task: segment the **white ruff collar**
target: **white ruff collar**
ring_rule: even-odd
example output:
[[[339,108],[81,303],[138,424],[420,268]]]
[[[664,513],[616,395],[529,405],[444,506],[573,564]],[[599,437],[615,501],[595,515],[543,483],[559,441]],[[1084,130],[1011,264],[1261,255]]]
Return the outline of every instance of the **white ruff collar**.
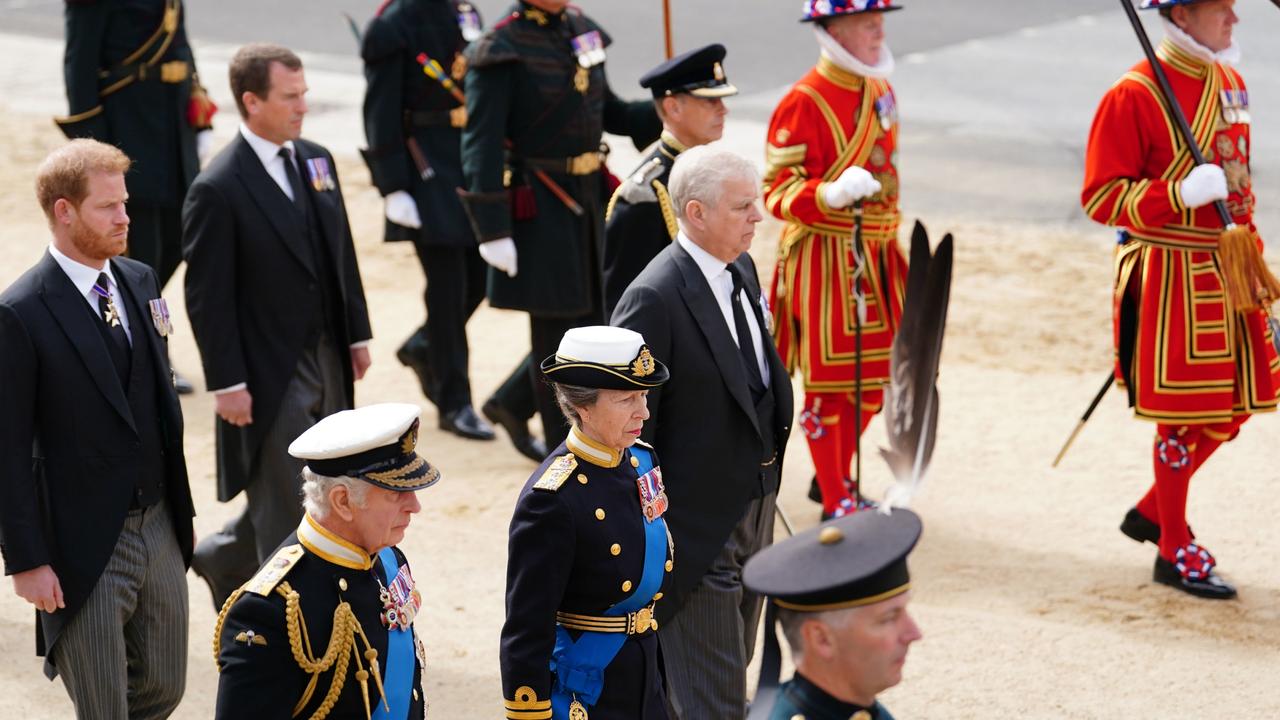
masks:
[[[1181,49],[1199,59],[1209,63],[1219,63],[1230,66],[1238,64],[1241,58],[1241,49],[1233,38],[1232,44],[1225,50],[1218,52],[1213,51],[1201,44],[1167,18],[1161,17],[1167,38]]]
[[[858,60],[842,46],[819,25],[814,25],[814,31],[824,57],[842,69],[860,76],[870,78],[887,79],[894,69],[895,65],[894,59],[887,43],[882,45],[879,62],[874,66],[870,66]]]

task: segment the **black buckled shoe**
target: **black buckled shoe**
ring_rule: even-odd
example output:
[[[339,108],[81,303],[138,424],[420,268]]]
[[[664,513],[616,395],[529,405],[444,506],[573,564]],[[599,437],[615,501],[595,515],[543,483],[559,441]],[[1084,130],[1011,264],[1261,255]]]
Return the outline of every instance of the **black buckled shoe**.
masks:
[[[429,346],[424,332],[421,329],[403,343],[396,353],[397,360],[403,365],[412,369],[419,381],[424,396],[434,404],[438,404],[437,379],[429,360],[428,350]]]
[[[545,444],[542,440],[533,437],[528,430],[527,422],[521,420],[494,399],[490,398],[482,405],[481,412],[489,421],[503,428],[509,436],[514,447],[524,456],[540,464],[545,459],[548,451]]]
[[[822,496],[820,486],[818,485],[816,473],[811,480],[807,496],[812,502],[822,503]]]
[[[178,395],[189,395],[194,393],[195,389],[193,384],[186,378],[174,370],[172,379],[174,388]]]
[[[1235,598],[1238,594],[1235,588],[1212,571],[1216,563],[1210,553],[1192,542],[1178,550],[1177,561],[1172,563],[1157,555],[1153,570],[1153,578],[1155,582],[1167,585],[1197,597],[1216,600],[1226,600]]]
[[[483,419],[477,416],[472,406],[468,404],[454,411],[441,415],[439,419],[439,428],[468,439],[485,440],[492,440],[496,437],[493,428]]]
[[[1138,542],[1148,542],[1158,545],[1161,534],[1159,525],[1143,516],[1135,507],[1128,510],[1120,526],[1120,531],[1130,538]],[[1194,540],[1195,536],[1188,525],[1189,536]]]

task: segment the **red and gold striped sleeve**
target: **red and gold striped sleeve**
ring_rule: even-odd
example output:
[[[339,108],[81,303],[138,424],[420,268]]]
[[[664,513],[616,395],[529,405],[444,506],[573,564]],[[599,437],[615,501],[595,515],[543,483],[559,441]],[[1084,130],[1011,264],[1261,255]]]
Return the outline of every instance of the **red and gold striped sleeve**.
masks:
[[[775,110],[770,122],[766,147],[766,168],[763,193],[765,206],[772,215],[784,221],[812,224],[832,221],[830,211],[822,199],[823,176],[835,155],[828,125],[814,101],[797,87],[792,89]]]

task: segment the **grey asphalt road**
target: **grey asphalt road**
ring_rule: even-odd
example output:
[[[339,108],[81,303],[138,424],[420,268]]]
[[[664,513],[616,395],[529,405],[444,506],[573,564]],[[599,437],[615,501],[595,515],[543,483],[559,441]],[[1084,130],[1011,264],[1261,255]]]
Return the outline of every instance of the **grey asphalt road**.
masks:
[[[790,84],[807,70],[816,55],[809,27],[797,21],[802,3],[797,0],[671,0],[674,44],[678,53],[713,41],[725,44],[729,51],[726,66],[729,77],[746,94],[767,92]],[[268,40],[313,53],[341,54],[356,53],[355,42],[342,13],[350,15],[361,27],[380,5],[376,0],[186,0],[188,31],[198,48],[200,41],[233,44],[256,40]],[[899,57],[1080,15],[1115,9],[1115,0],[1076,0],[1070,3],[1028,2],[1024,0],[981,0],[961,3],[950,0],[904,0],[904,10],[888,15],[891,48]],[[637,94],[636,80],[643,72],[663,59],[661,0],[584,0],[578,4],[613,36],[609,66],[613,86],[621,95]],[[49,37],[61,37],[63,0],[0,0],[0,30]],[[496,21],[512,6],[508,0],[473,0],[488,24]]]

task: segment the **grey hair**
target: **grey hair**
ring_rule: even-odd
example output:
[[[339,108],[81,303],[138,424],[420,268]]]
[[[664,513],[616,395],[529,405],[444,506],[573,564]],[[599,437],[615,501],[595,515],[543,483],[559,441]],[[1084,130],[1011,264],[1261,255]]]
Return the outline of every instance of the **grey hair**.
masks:
[[[753,187],[760,185],[760,178],[756,167],[744,157],[717,147],[713,144],[694,147],[680,153],[677,157],[669,178],[668,190],[678,218],[684,220],[687,203],[696,200],[709,207],[715,207],[721,200],[726,182],[738,179],[749,179]]]
[[[589,388],[559,383],[552,383],[556,401],[565,417],[575,426],[580,426],[582,420],[577,409],[594,405],[599,398],[600,388]]]
[[[330,477],[317,474],[305,466],[302,471],[303,485],[302,484],[303,504],[305,511],[317,520],[325,518],[330,511],[329,494],[334,487],[341,486],[347,488],[352,504],[361,508],[365,507],[369,483],[347,476]]]
[[[816,621],[831,627],[839,629],[847,627],[858,608],[848,608],[818,612],[802,612],[779,607],[777,613],[777,621],[781,626],[790,647],[793,663],[798,665],[802,661],[805,650],[802,629],[805,622],[810,621]]]

